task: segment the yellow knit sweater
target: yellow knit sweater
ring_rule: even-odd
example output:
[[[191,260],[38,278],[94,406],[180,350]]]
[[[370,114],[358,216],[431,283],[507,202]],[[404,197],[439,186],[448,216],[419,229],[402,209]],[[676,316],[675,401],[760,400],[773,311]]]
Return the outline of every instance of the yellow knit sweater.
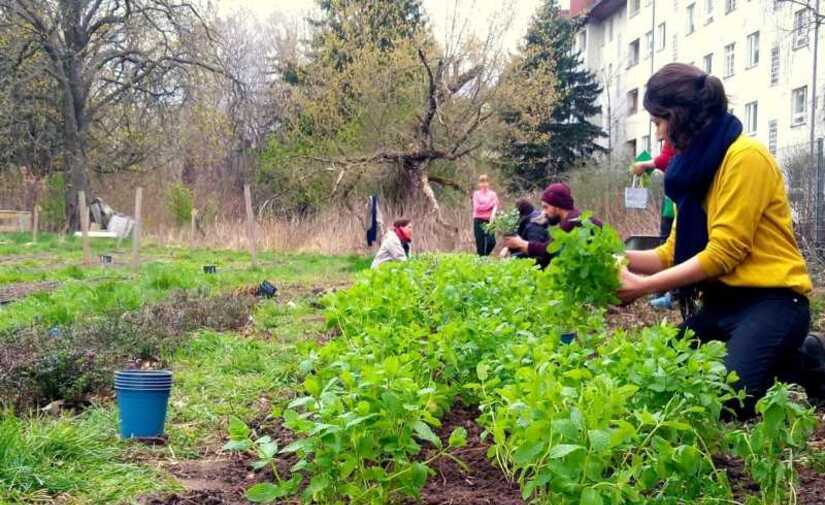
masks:
[[[730,146],[709,190],[704,206],[708,216],[709,244],[697,257],[702,268],[710,277],[730,286],[741,287],[787,287],[801,294],[808,294],[812,289],[812,283],[794,235],[790,206],[783,176],[775,160],[762,144],[743,134]],[[676,225],[674,225],[667,242],[656,251],[665,266],[670,267],[674,262]]]

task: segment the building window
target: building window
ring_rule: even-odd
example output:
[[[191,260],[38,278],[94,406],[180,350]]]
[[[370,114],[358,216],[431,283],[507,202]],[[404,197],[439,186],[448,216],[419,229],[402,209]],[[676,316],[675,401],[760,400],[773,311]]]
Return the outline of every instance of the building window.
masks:
[[[735,10],[736,6],[736,0],[725,0],[725,13],[728,14]]]
[[[587,33],[586,28],[580,32],[579,35],[579,45],[580,51],[585,52],[587,49]]]
[[[654,35],[653,31],[648,31],[646,34],[646,51],[645,58],[652,57],[654,50]]]
[[[628,111],[629,116],[636,114],[638,111],[638,89],[633,89],[627,93]]]
[[[712,73],[713,65],[713,53],[712,53],[705,55],[703,58],[703,68],[705,72],[705,73],[710,74]]]
[[[776,155],[777,151],[778,143],[778,125],[777,120],[770,120],[768,124],[769,132],[768,138],[769,150],[771,154]]]
[[[745,104],[746,126],[746,131],[748,134],[755,135],[757,131],[758,119],[758,103],[756,101]]]
[[[806,47],[808,43],[807,22],[807,9],[801,9],[794,14],[793,44],[794,48]]]
[[[658,51],[664,50],[666,45],[666,23],[662,23],[658,25],[656,37],[656,43]]]
[[[612,18],[608,20],[607,27],[607,37],[609,42],[612,42],[613,38],[613,20]]]
[[[640,10],[641,4],[641,0],[630,0],[629,5],[629,17],[632,17],[638,14]]]
[[[705,24],[710,24],[713,20],[713,16],[714,6],[713,4],[714,0],[705,0]]]
[[[627,153],[628,152],[635,156],[638,154],[637,149],[637,144],[635,139],[633,139],[626,142]]]
[[[807,86],[802,86],[804,87],[797,88],[792,91],[792,121],[791,119],[792,126],[802,125],[806,122],[807,104]]]
[[[687,6],[687,33],[688,35],[692,34],[695,30],[695,4],[691,4]]]
[[[773,47],[771,50],[771,59],[770,78],[770,82],[771,86],[776,86],[779,82],[779,72],[780,60],[779,47]]]
[[[735,65],[735,42],[725,46],[725,64],[723,77],[727,78],[734,75]]]
[[[642,146],[641,144],[642,149],[650,153],[652,149],[651,143],[651,139],[649,135],[646,135],[642,137]]]
[[[640,49],[639,44],[639,40],[637,39],[630,43],[629,47],[628,58],[628,68],[635,66],[639,63]]]
[[[751,34],[747,36],[748,50],[748,68],[758,65],[759,61],[759,31]]]

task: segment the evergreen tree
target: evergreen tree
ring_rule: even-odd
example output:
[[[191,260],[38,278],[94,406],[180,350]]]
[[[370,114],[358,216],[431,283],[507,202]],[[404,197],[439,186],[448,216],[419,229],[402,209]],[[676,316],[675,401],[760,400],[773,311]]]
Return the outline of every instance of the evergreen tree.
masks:
[[[575,19],[564,16],[555,0],[547,0],[535,15],[525,41],[525,66],[537,66],[538,62],[550,63],[555,68],[557,100],[554,108],[538,126],[539,132],[547,134],[547,140],[539,142],[510,141],[505,151],[511,161],[507,170],[511,176],[512,186],[519,189],[528,189],[542,187],[561,173],[570,170],[579,160],[605,150],[595,142],[605,135],[602,129],[590,122],[590,118],[602,112],[597,100],[602,89],[593,73],[583,67],[580,53],[574,49],[574,39],[585,21],[581,18]]]

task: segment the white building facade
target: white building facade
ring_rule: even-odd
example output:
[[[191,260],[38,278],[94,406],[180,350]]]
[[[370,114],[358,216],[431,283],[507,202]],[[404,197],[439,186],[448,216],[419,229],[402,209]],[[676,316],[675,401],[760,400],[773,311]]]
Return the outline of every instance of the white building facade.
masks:
[[[604,143],[615,153],[634,154],[647,150],[656,155],[660,150],[647,113],[642,106],[646,80],[657,70],[668,63],[679,62],[693,64],[722,79],[729,97],[732,112],[742,120],[746,133],[759,139],[775,153],[788,146],[804,146],[810,140],[814,60],[813,55],[815,21],[812,10],[796,2],[766,0],[587,0],[572,0],[571,11],[572,15],[585,14],[588,20],[577,41],[585,66],[594,72],[603,86],[601,125],[608,135]],[[816,138],[824,134],[821,109],[825,67],[822,63],[817,70]],[[825,58],[821,44],[823,28],[820,32],[819,59]]]

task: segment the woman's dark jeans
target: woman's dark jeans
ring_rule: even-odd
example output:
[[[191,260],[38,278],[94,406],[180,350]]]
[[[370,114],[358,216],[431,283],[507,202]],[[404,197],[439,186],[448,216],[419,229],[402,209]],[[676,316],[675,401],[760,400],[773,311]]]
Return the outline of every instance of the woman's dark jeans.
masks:
[[[476,251],[479,256],[489,256],[495,247],[496,243],[495,237],[484,230],[483,225],[488,223],[490,221],[476,218],[474,220],[474,233],[476,245]]]
[[[737,372],[739,379],[735,386],[745,390],[748,396],[743,407],[738,402],[731,406],[741,418],[753,417],[756,403],[777,380],[805,385],[803,358],[800,348],[808,333],[811,318],[808,299],[788,289],[735,288],[723,286],[705,290],[702,309],[683,324],[682,329],[689,328],[700,341],[720,340],[726,343],[728,352],[725,363],[728,370]]]

